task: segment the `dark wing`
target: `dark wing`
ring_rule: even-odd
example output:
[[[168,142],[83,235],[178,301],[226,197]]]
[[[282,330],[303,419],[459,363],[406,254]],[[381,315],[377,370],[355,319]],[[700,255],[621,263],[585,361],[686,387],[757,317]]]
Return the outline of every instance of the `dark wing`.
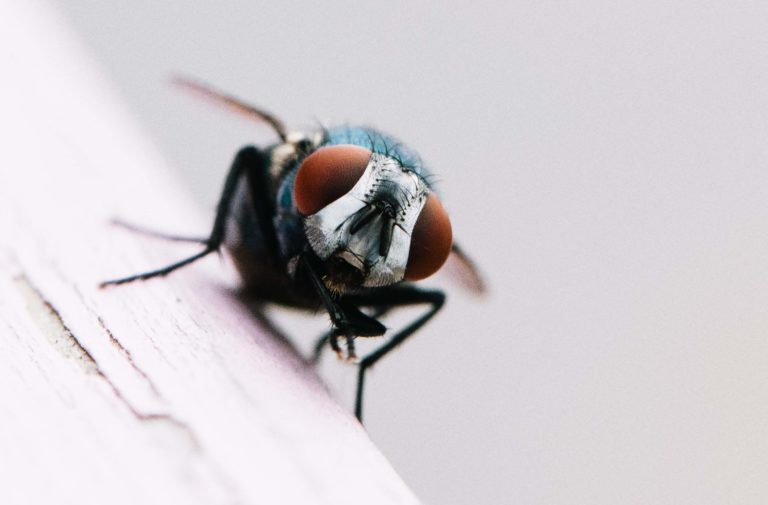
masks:
[[[176,76],[172,78],[172,83],[181,88],[203,97],[210,101],[226,107],[240,114],[253,118],[257,118],[268,123],[278,135],[282,142],[287,141],[287,132],[285,127],[282,122],[271,114],[231,96],[216,90],[206,84],[200,82],[192,79],[180,76]]]
[[[452,247],[451,253],[443,269],[450,275],[464,288],[477,295],[483,295],[486,291],[486,286],[484,281],[474,263],[455,242]]]

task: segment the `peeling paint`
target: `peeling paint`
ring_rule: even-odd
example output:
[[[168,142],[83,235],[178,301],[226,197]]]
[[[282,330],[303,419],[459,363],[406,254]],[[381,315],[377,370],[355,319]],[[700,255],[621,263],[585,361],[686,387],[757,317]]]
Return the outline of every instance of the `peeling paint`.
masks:
[[[84,348],[65,324],[60,314],[46,299],[42,294],[29,280],[24,274],[14,277],[14,284],[22,296],[32,319],[37,325],[48,342],[65,358],[74,360],[87,373],[99,373],[98,366],[89,352]]]
[[[117,398],[131,413],[137,420],[150,426],[159,426],[170,427],[173,431],[181,434],[193,450],[199,451],[200,445],[191,428],[185,423],[166,413],[150,413],[142,412],[129,402],[120,390],[99,366],[97,362],[87,349],[83,346],[66,324],[58,311],[29,279],[25,274],[14,276],[14,283],[24,300],[29,313],[46,339],[64,358],[74,360],[80,368],[89,374],[94,375],[107,384]],[[129,352],[118,341],[99,317],[99,322],[110,339],[111,343],[117,347],[135,370],[148,381],[154,392],[158,392],[144,372],[135,365]]]

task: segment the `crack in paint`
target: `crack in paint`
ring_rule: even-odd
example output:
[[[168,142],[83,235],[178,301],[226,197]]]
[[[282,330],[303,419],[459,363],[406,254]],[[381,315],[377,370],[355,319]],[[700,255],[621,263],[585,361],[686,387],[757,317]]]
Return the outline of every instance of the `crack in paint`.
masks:
[[[135,362],[131,353],[114,335],[100,316],[96,316],[99,324],[109,338],[112,345],[116,347],[120,353],[127,361],[131,367],[137,374],[143,378],[155,396],[159,398],[162,397],[154,383],[144,371]]]
[[[162,422],[167,423],[180,431],[188,438],[195,450],[200,450],[200,445],[192,429],[185,423],[166,413],[148,413],[142,412],[129,402],[114,382],[106,375],[92,355],[80,342],[64,321],[60,313],[46,298],[42,293],[30,280],[26,275],[21,274],[14,277],[14,282],[18,290],[23,297],[30,315],[38,326],[48,342],[65,358],[74,360],[83,371],[96,376],[107,384],[115,396],[139,422]],[[156,389],[145,373],[135,365],[128,350],[124,348],[109,330],[100,318],[98,318],[102,327],[106,332],[112,344],[120,350],[122,355],[128,359],[133,369],[146,379],[156,394]]]

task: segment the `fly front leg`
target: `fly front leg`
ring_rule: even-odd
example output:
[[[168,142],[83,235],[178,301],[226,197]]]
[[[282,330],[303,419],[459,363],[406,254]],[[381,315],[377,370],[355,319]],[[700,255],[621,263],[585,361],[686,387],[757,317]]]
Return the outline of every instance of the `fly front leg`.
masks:
[[[313,349],[311,360],[312,364],[318,364],[326,345],[330,343],[332,349],[335,351],[338,350],[332,346],[339,336],[338,329],[335,328],[322,335],[317,339]],[[368,317],[377,320],[388,312],[390,308],[381,307],[377,307],[370,313]],[[336,345],[338,347],[337,342]]]
[[[385,290],[363,295],[355,295],[347,297],[347,301],[362,306],[367,306],[389,310],[395,307],[422,304],[430,304],[429,310],[394,335],[384,344],[379,348],[363,358],[359,364],[357,389],[356,394],[355,415],[362,423],[362,413],[363,391],[366,371],[393,349],[402,343],[435,315],[444,304],[445,296],[443,292],[435,290],[430,291],[422,290],[412,286],[399,286]]]
[[[203,241],[204,249],[198,253],[162,268],[121,278],[101,282],[100,287],[122,284],[166,275],[211,253],[219,250],[224,239],[226,221],[229,216],[234,195],[241,177],[246,176],[249,181],[255,180],[251,187],[256,186],[268,172],[269,160],[267,156],[253,146],[249,146],[240,150],[237,154],[225,181],[224,188],[217,207],[215,220],[209,237]],[[162,235],[128,225],[127,227],[151,234],[163,236]],[[266,194],[267,186],[263,185],[261,192],[257,195]],[[167,236],[166,238],[179,240],[184,238],[180,237]],[[274,229],[272,229],[272,238],[274,241]]]
[[[322,270],[317,259],[309,253],[305,253],[300,258],[299,262],[308,277],[330,317],[334,327],[327,336],[332,348],[339,355],[340,349],[337,340],[341,335],[346,339],[347,359],[352,360],[356,358],[354,350],[354,337],[381,336],[387,329],[375,319],[363,313],[353,304],[348,303],[344,297],[334,297],[322,280],[321,274]]]

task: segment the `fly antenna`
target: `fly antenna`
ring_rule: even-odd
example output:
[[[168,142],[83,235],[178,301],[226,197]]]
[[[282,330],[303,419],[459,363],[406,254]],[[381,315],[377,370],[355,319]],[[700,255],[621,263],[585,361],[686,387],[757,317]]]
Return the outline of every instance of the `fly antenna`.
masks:
[[[172,84],[204,98],[212,102],[226,107],[236,112],[252,118],[254,117],[266,122],[272,127],[282,142],[287,142],[287,132],[285,126],[281,121],[271,114],[244,102],[234,97],[221,92],[202,82],[183,76],[172,76]]]

